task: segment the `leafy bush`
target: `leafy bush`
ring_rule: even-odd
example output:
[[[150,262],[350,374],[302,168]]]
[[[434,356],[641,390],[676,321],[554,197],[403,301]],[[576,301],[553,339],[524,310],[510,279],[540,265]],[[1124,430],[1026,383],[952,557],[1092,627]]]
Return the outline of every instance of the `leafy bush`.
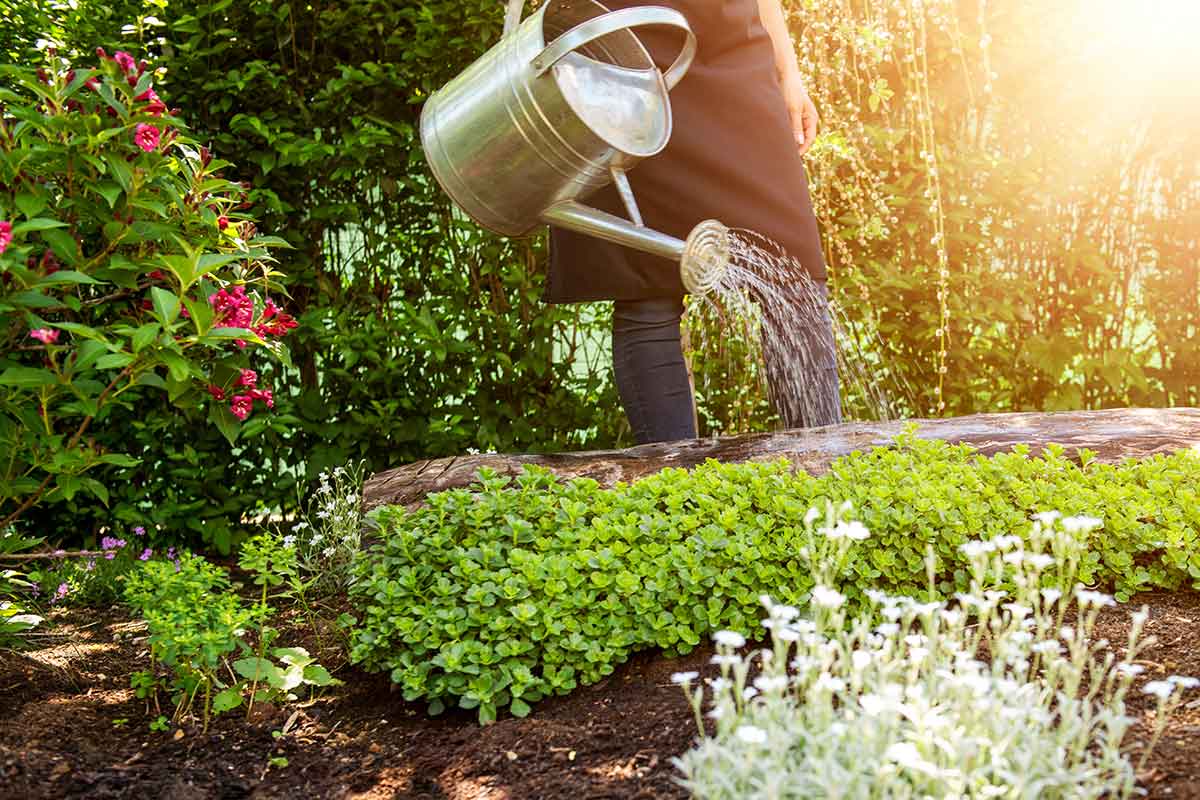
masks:
[[[296,325],[268,295],[279,275],[270,268],[267,248],[282,242],[257,235],[254,223],[242,217],[243,187],[220,176],[227,165],[189,139],[153,88],[154,71],[121,52],[110,58],[101,52],[98,67],[73,69],[53,58],[43,70],[6,67],[0,97],[5,107],[0,124],[0,447],[6,454],[0,471],[0,528],[37,504],[71,500],[84,491],[107,504],[111,495],[105,483],[91,475],[99,466],[132,467],[139,461],[124,452],[124,431],[109,431],[116,407],[128,407],[151,393],[162,393],[179,408],[207,408],[209,418],[231,442],[256,403],[271,407],[272,394],[249,366],[249,353],[262,351],[287,359],[277,338]]]
[[[962,548],[970,563],[971,589],[951,602],[922,603],[909,597],[872,593],[873,608],[852,616],[845,612],[838,563],[852,540],[817,537],[809,564],[820,586],[814,590],[810,616],[765,598],[770,647],[741,655],[735,652],[746,640],[730,630],[716,634],[721,677],[708,681],[715,732],[709,737],[700,714],[706,695],[694,672],[676,674],[695,710],[701,741],[675,762],[685,774],[683,784],[697,798],[890,798],[952,797],[1125,798],[1133,792],[1137,775],[1171,715],[1200,681],[1184,675],[1147,683],[1142,690],[1159,698],[1152,740],[1136,767],[1120,749],[1136,719],[1126,714],[1125,699],[1140,671],[1139,656],[1151,642],[1140,637],[1148,611],[1135,612],[1129,636],[1119,649],[1094,637],[1099,611],[1113,599],[1074,583],[1087,532],[1100,520],[1046,515],[1034,522],[1026,543],[1014,535],[970,542]],[[1074,603],[1071,625],[1062,625]],[[818,533],[835,534],[832,523]]]
[[[156,556],[156,549],[150,546],[150,538],[143,527],[136,526],[126,532],[113,531],[101,538],[97,551],[69,551],[59,550],[46,554],[37,567],[29,572],[29,577],[50,592],[50,587],[54,587],[52,601],[79,605],[108,605],[121,599],[124,576],[132,569]],[[177,558],[174,546],[158,551],[159,556],[174,562]]]
[[[0,568],[0,647],[10,648],[23,644],[22,634],[39,626],[44,619],[31,611],[30,598],[37,586],[31,578],[18,569]],[[11,526],[0,532],[0,562],[7,556],[20,554],[40,544],[42,540],[20,536]]]
[[[787,464],[707,464],[692,471],[670,470],[627,486],[604,490],[588,479],[560,483],[547,472],[529,468],[514,481],[485,472],[478,487],[430,495],[427,506],[412,512],[392,507],[378,513],[384,542],[367,552],[351,594],[363,616],[353,636],[351,659],[375,670],[387,669],[409,699],[427,698],[436,713],[449,701],[478,711],[486,722],[504,705],[521,715],[538,699],[596,681],[635,650],[651,647],[682,653],[721,627],[749,633],[757,629],[760,594],[768,593],[785,603],[803,604],[814,582],[801,556],[809,508],[847,501],[875,535],[853,554],[848,595],[861,603],[868,588],[915,596],[925,593],[925,553],[932,547],[941,594],[967,589],[970,575],[960,546],[973,538],[1025,533],[1029,516],[1047,508],[1104,517],[1104,529],[1080,564],[1081,580],[1115,584],[1119,598],[1150,587],[1200,586],[1200,506],[1196,502],[1200,460],[1192,451],[1114,466],[1070,462],[1057,447],[1034,459],[1023,449],[985,459],[967,448],[907,435],[895,447],[842,458],[821,478],[792,472]]]

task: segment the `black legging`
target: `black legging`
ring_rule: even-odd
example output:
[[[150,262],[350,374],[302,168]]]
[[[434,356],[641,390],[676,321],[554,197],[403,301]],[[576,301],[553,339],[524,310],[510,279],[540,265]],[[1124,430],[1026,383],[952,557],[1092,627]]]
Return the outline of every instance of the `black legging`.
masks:
[[[695,438],[694,398],[682,352],[680,325],[684,305],[678,299],[653,299],[636,301],[617,301],[614,308],[612,341],[615,377],[619,395],[638,443],[646,443]],[[799,342],[767,334],[763,346],[772,402],[786,427],[813,427],[841,422],[836,354],[827,305],[797,331]],[[800,382],[801,398],[775,389],[788,383],[785,369],[787,349],[798,346],[806,349],[817,363]],[[780,329],[767,322],[766,331]],[[817,285],[824,296],[824,283]]]

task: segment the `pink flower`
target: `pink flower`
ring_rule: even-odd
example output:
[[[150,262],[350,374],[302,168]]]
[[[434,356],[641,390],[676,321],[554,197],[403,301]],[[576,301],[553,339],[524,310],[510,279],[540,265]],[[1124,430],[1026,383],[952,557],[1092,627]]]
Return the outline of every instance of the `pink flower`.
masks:
[[[122,548],[126,545],[126,540],[108,536],[104,536],[101,541],[101,548],[106,551],[115,550]]]
[[[237,395],[232,398],[230,407],[231,413],[240,420],[245,420],[251,413],[253,406],[253,398],[249,395]]]
[[[134,534],[137,536],[144,536],[145,530],[143,526],[135,526],[133,529]]]
[[[113,60],[119,65],[123,72],[128,73],[135,71],[137,67],[135,60],[127,53],[123,51],[118,51],[113,55]]]
[[[253,399],[260,400],[269,408],[273,408],[273,396],[271,391],[266,389],[253,389],[249,392],[249,396]]]
[[[253,328],[254,332],[264,339],[271,335],[283,337],[289,330],[299,326],[293,317],[279,309],[269,297],[265,302],[260,324]]]
[[[56,603],[65,598],[69,592],[69,585],[64,582],[58,586],[51,602]]]
[[[34,338],[46,344],[51,344],[56,343],[60,335],[60,331],[56,329],[50,329],[38,328],[30,331],[30,337]]]
[[[225,391],[221,388],[215,385],[210,384],[207,388],[207,390],[214,399],[218,401],[223,401],[226,396]]]
[[[247,387],[252,389],[256,387],[257,383],[257,375],[255,371],[250,369],[242,369],[240,372],[240,376],[237,381],[236,385]]]
[[[152,557],[153,553],[152,549],[146,547],[143,551],[139,557],[139,561],[148,561]]]
[[[145,123],[137,124],[135,131],[135,142],[144,152],[152,152],[158,148],[160,140],[160,131],[156,126]]]
[[[152,88],[149,88],[141,94],[136,97],[136,100],[148,102],[144,110],[148,113],[155,116],[159,116],[168,109],[165,104]]]
[[[222,327],[249,328],[253,319],[253,300],[248,297],[244,286],[238,285],[229,290],[222,289],[209,297],[210,304],[217,313],[215,324]]]
[[[223,215],[218,217],[217,222],[218,229],[223,231],[227,228],[229,224],[229,218]]]
[[[13,237],[12,232],[12,223],[8,221],[0,221],[0,254],[4,253],[11,242]]]

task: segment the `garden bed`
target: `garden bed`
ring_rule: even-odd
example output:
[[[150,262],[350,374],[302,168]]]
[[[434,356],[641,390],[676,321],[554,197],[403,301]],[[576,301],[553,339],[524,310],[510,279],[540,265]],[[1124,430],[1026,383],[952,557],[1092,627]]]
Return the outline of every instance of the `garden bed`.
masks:
[[[471,712],[455,712],[430,720],[422,705],[403,702],[384,675],[368,675],[346,667],[337,674],[346,682],[309,706],[259,709],[248,723],[240,712],[217,717],[206,734],[196,726],[152,734],[146,727],[155,717],[128,687],[128,671],[144,660],[143,631],[119,610],[101,614],[75,611],[58,613],[28,652],[0,654],[0,798],[116,797],[218,798],[255,797],[388,798],[684,798],[671,763],[696,737],[691,712],[670,675],[679,670],[711,671],[706,647],[683,659],[666,659],[649,652],[636,655],[600,684],[539,703],[527,719],[503,718],[482,729]],[[1130,613],[1144,603],[1152,611],[1146,633],[1159,639],[1145,654],[1143,682],[1173,673],[1200,674],[1200,592],[1147,593],[1104,613],[1099,634],[1114,642],[1124,642]],[[1194,701],[1175,716],[1140,777],[1151,798],[1200,799],[1200,706]],[[1130,712],[1140,719],[1125,746],[1135,758],[1146,737],[1152,702],[1136,691],[1130,696]]]

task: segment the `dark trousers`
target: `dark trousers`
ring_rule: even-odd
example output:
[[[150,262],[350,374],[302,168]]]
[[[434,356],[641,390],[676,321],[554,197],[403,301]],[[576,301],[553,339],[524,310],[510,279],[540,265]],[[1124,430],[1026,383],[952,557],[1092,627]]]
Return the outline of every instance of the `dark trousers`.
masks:
[[[615,377],[619,395],[638,444],[696,438],[694,399],[683,356],[680,332],[683,302],[672,298],[615,302],[612,340]],[[768,305],[765,309],[763,348],[772,403],[787,428],[812,427],[840,423],[840,394],[834,338],[827,303],[807,301],[792,307],[802,309],[797,319],[786,321],[769,319],[774,312]],[[793,357],[796,348],[803,348],[806,356],[798,360]],[[819,284],[820,297],[826,297],[824,283]],[[803,363],[802,374],[797,375],[796,364]]]

